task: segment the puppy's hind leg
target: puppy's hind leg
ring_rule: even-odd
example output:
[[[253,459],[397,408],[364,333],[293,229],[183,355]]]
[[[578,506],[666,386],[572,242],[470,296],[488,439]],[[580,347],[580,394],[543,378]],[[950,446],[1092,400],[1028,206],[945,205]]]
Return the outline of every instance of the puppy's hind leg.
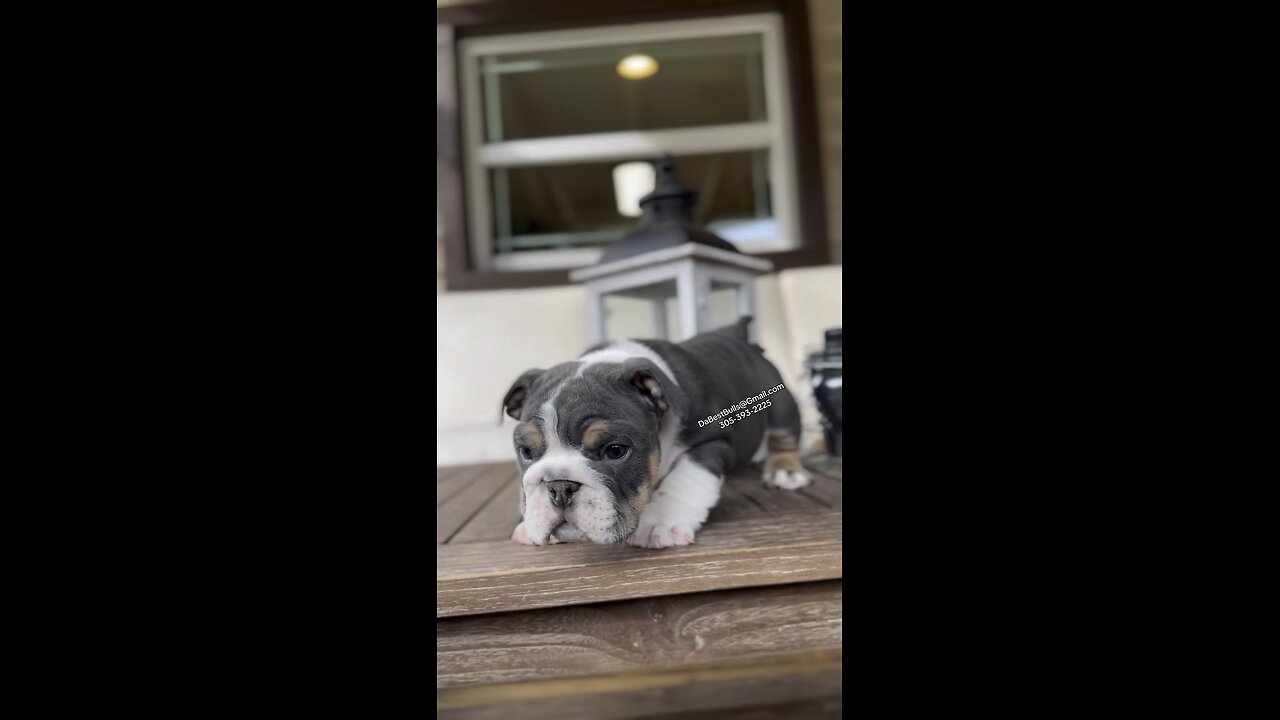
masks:
[[[799,451],[801,426],[799,409],[792,395],[785,388],[767,398],[773,403],[766,410],[766,432],[765,443],[767,454],[764,461],[763,480],[767,486],[793,490],[810,485],[811,479],[801,464]]]

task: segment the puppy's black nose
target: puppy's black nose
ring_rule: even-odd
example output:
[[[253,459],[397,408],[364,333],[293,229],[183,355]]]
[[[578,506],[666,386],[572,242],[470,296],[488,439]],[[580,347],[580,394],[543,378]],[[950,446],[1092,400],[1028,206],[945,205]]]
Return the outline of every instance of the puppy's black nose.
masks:
[[[573,495],[580,488],[581,483],[565,480],[555,480],[547,483],[553,504],[559,507],[564,507],[568,505]]]

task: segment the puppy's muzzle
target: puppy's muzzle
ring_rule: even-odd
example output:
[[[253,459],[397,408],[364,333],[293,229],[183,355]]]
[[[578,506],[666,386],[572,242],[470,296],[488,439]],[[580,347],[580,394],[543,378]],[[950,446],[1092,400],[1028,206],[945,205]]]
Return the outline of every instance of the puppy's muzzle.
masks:
[[[567,480],[554,480],[546,483],[551,496],[551,500],[554,505],[562,508],[567,506],[570,502],[573,496],[581,486],[581,483]]]

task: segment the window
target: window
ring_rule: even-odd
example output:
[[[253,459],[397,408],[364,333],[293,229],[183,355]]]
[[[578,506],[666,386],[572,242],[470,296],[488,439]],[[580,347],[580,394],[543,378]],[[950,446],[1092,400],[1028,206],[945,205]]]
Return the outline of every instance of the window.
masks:
[[[462,106],[462,138],[470,251],[477,271],[560,270],[597,262],[604,247],[638,226],[624,194],[645,191],[621,165],[672,153],[680,182],[699,194],[694,219],[749,253],[781,252],[800,248],[790,102],[785,77],[780,17],[771,13],[461,39],[458,43]],[[623,58],[642,57],[621,67]]]

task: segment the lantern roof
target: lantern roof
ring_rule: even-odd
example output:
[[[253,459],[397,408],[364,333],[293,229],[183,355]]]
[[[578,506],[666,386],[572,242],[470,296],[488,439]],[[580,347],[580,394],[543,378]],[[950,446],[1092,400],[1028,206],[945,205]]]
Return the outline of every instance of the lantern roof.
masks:
[[[640,227],[606,249],[600,263],[610,263],[639,255],[692,243],[735,253],[742,254],[733,244],[713,233],[694,224],[691,211],[696,201],[696,194],[676,182],[672,159],[669,154],[657,160],[655,190],[638,201],[643,212]]]

